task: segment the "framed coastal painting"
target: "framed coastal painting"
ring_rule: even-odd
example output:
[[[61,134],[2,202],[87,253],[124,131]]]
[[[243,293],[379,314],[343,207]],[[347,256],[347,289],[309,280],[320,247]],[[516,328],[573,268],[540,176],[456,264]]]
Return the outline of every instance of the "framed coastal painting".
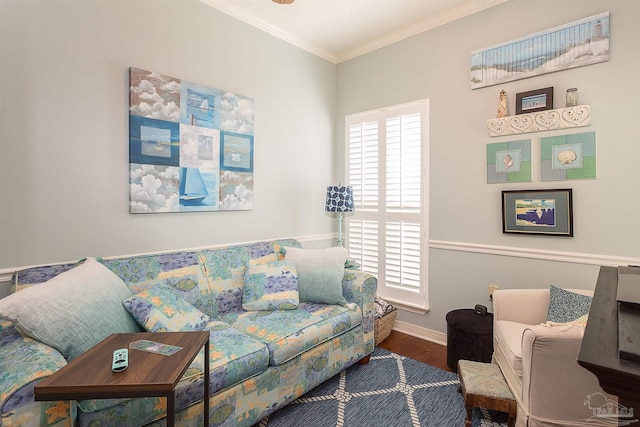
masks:
[[[470,69],[470,81],[471,89],[475,89],[577,67],[589,65],[609,60],[609,42],[610,36],[609,11],[598,14],[539,32],[471,52]]]
[[[242,210],[253,210],[254,108],[254,103],[251,98],[189,82],[150,71],[132,67],[129,71],[130,83],[129,131],[130,213],[145,213]]]
[[[573,237],[573,208],[572,189],[563,189],[541,190],[526,190],[502,191],[502,233],[559,236]]]
[[[516,115],[554,109],[553,108],[553,87],[550,87],[541,89],[524,92],[516,94]]]

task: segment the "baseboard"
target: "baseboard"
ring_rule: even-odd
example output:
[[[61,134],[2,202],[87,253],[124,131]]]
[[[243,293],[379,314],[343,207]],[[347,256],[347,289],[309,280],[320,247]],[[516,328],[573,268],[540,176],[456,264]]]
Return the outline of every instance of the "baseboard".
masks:
[[[442,345],[446,346],[447,342],[447,337],[445,333],[440,332],[418,326],[408,323],[400,321],[396,321],[395,325],[393,330],[403,333],[432,342]]]

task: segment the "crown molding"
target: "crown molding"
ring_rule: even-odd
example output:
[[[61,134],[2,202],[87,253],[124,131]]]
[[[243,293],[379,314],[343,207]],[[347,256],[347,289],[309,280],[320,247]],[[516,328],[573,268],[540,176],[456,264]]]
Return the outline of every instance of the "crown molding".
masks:
[[[444,13],[433,16],[380,38],[343,54],[337,56],[337,63],[341,63],[403,40],[473,14],[506,2],[510,0],[477,0],[479,1],[468,2],[461,5]]]
[[[337,64],[338,59],[336,54],[328,50],[310,43],[276,27],[263,20],[259,19],[235,6],[216,0],[199,0],[199,1],[235,18],[286,42],[328,61],[334,64]]]
[[[315,55],[334,64],[338,64],[424,32],[508,1],[510,0],[482,0],[470,1],[439,15],[433,16],[385,36],[377,39],[344,53],[337,53],[316,45],[282,30],[263,20],[259,19],[252,15],[231,4],[217,0],[198,0],[201,2],[252,26],[268,33],[288,43]]]

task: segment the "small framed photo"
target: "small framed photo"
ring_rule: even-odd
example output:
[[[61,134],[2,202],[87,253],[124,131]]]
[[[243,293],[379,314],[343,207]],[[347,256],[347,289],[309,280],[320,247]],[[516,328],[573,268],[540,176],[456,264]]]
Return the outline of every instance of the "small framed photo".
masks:
[[[534,112],[553,109],[553,87],[550,87],[516,94],[516,115],[524,114]]]
[[[502,191],[502,233],[560,236],[573,237],[573,205],[571,189],[554,189],[552,190],[526,190]]]

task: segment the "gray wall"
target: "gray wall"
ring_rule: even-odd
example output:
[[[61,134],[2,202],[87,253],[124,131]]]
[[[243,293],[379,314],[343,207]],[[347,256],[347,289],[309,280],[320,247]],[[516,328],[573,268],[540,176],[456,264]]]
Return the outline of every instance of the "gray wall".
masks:
[[[640,202],[635,196],[640,178],[636,101],[640,80],[637,71],[640,67],[638,22],[640,3],[634,0],[598,1],[584,0],[512,0],[487,10],[338,65],[337,139],[344,142],[344,115],[423,98],[430,98],[430,240],[452,244],[463,249],[473,245],[473,252],[434,248],[429,249],[429,291],[431,311],[424,315],[401,312],[398,320],[443,333],[446,329],[444,317],[449,310],[481,303],[488,305],[487,286],[492,283],[505,288],[546,287],[552,283],[565,287],[594,288],[598,268],[587,261],[619,257],[637,259],[640,255],[640,232],[636,225]],[[470,52],[609,10],[611,14],[611,49],[609,62],[473,90],[469,86]],[[569,87],[578,87],[582,103],[592,105],[592,126],[564,131],[554,131],[495,138],[488,137],[486,120],[496,116],[499,92],[503,89],[508,92],[510,113],[514,114],[515,93],[548,87],[555,87],[556,107],[564,107],[564,92]],[[500,191],[534,188],[574,188],[575,238],[505,235],[501,233]],[[597,132],[597,180],[554,182],[541,182],[539,176],[539,137],[591,131]],[[533,183],[503,184],[486,184],[486,143],[531,138],[534,164]],[[530,251],[525,258],[510,257],[511,249],[523,249]],[[579,263],[562,261],[564,255],[580,258]],[[555,251],[552,260],[540,260],[549,251]],[[500,255],[491,255],[492,249],[499,249]]]
[[[264,33],[198,1],[140,0],[135,1],[31,0],[0,0],[0,84],[3,89],[0,98],[0,271],[19,266],[78,259],[87,256],[105,256],[167,250],[291,236],[325,235],[334,232],[336,221],[324,215],[325,186],[336,182],[334,136],[335,132],[336,78],[335,65]],[[128,214],[128,69],[130,65],[253,98],[255,103],[255,196],[253,211],[138,215]]]
[[[221,244],[287,236],[323,236],[335,230],[335,221],[323,215],[324,187],[344,176],[344,115],[422,98],[430,98],[430,231],[431,237],[429,287],[431,311],[424,315],[401,311],[399,320],[436,331],[445,331],[444,315],[448,310],[487,302],[487,284],[505,287],[545,287],[552,283],[566,287],[593,288],[600,259],[639,258],[640,234],[635,225],[640,204],[636,197],[639,178],[635,99],[639,85],[640,60],[638,56],[640,3],[635,0],[514,0],[336,66],[195,1],[137,0],[86,1],[0,0],[0,130],[0,272],[19,266],[70,260],[88,256],[105,256]],[[130,65],[252,97],[256,108],[255,208],[250,212],[132,215],[128,214],[128,74]],[[570,132],[597,131],[598,180],[540,183],[538,169],[534,169],[534,183],[488,186],[485,176],[485,144],[511,139],[487,137],[486,120],[495,116],[499,90],[509,92],[511,112],[515,93],[554,85],[560,104],[567,87],[579,87],[582,101],[592,105],[592,126]],[[471,91],[469,87],[469,52],[608,10],[611,14],[611,58],[609,62]],[[501,189],[556,188],[573,187],[575,199],[575,238],[511,237],[500,232],[500,193]],[[563,131],[527,135],[537,149],[539,136],[552,136]],[[453,245],[453,250],[435,248],[435,241]],[[529,252],[524,258],[509,255],[514,250]],[[468,209],[475,209],[474,221],[467,220]],[[582,258],[577,262],[563,260],[566,255]],[[550,260],[540,259],[550,251]]]

